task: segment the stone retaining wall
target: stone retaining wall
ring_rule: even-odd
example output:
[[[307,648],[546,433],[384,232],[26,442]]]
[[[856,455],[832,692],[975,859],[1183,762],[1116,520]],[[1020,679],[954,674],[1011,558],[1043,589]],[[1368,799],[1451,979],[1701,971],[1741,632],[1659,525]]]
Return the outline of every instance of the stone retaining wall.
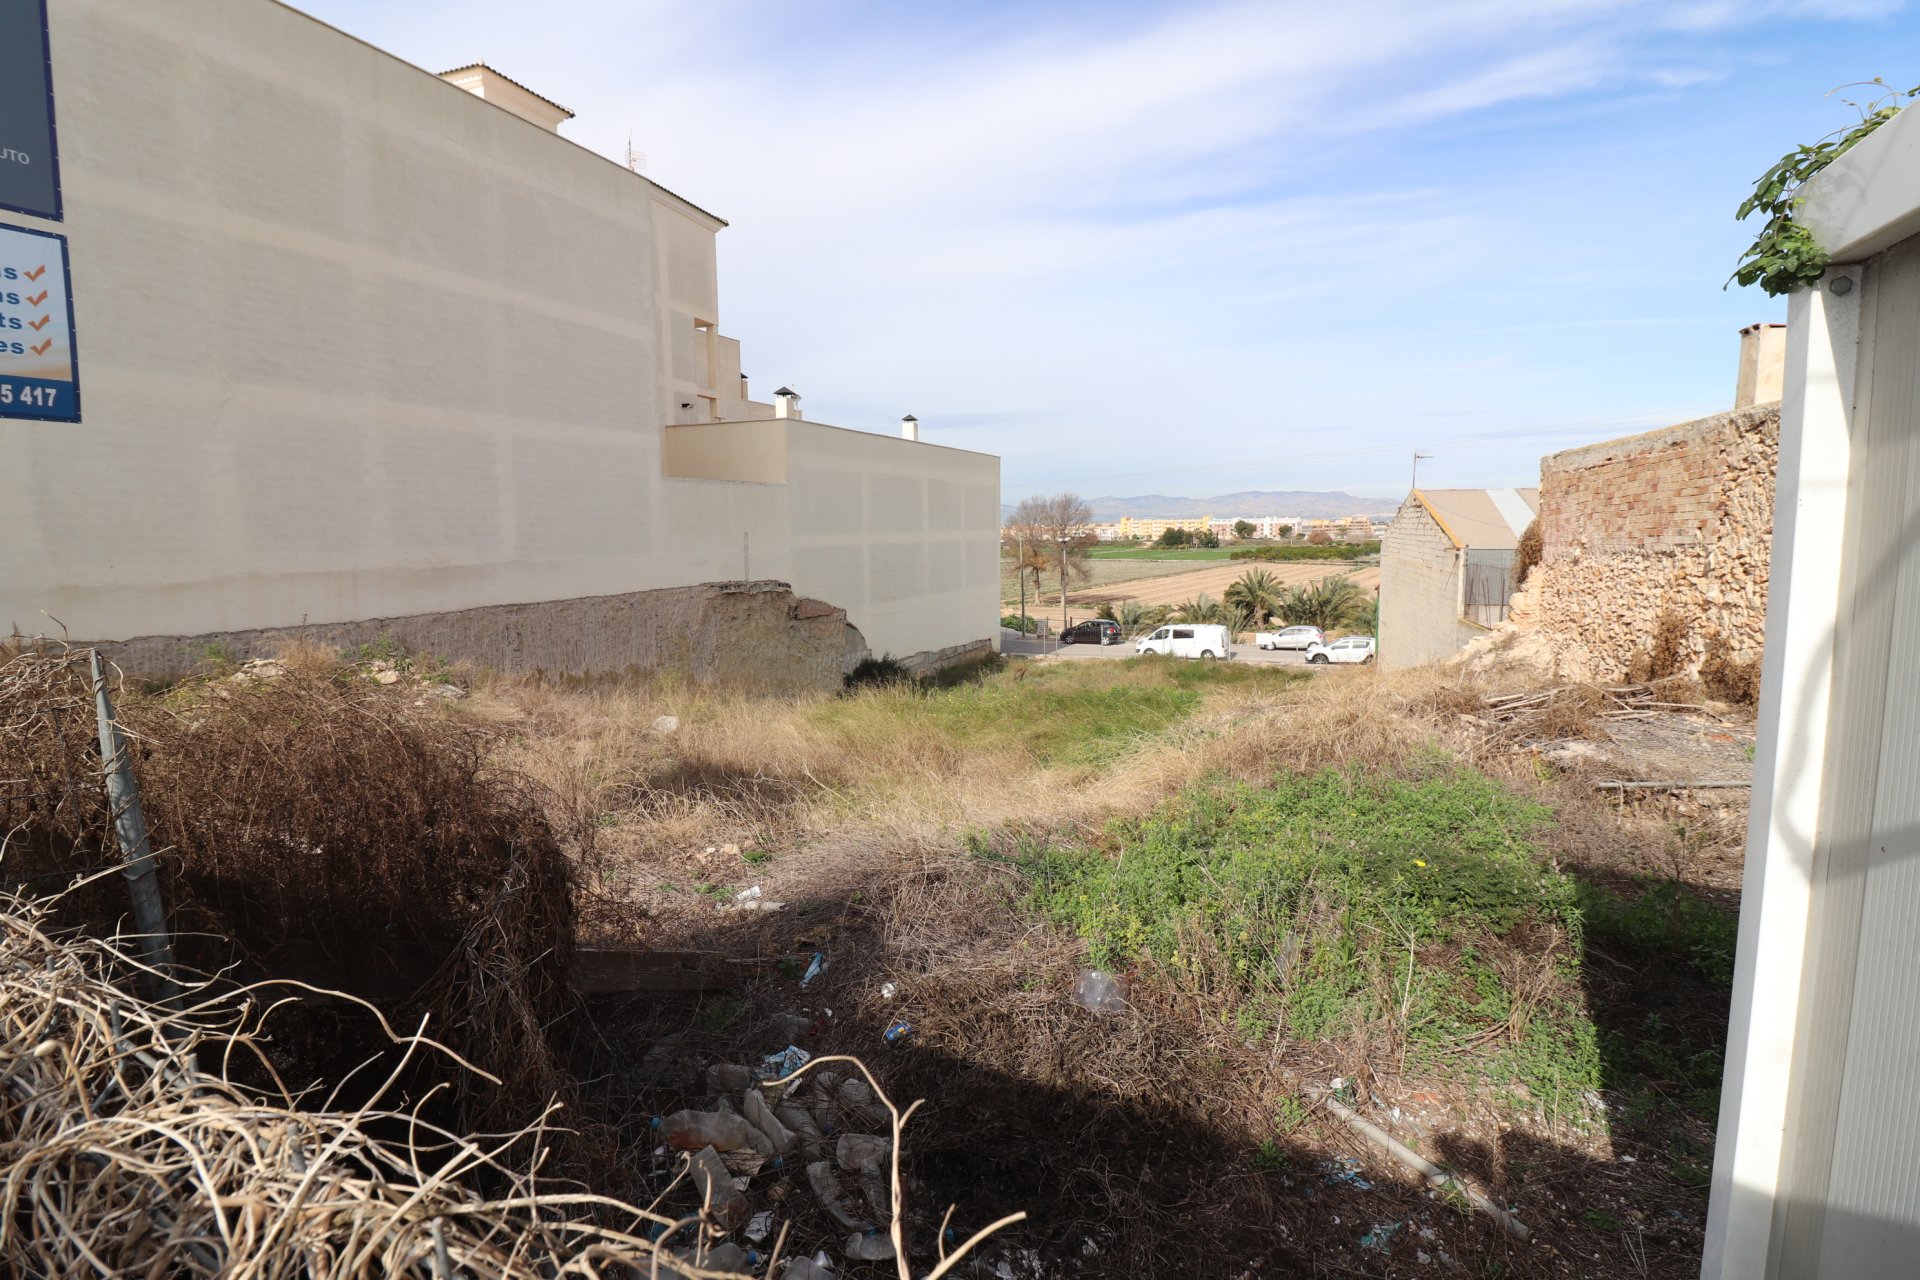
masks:
[[[772,693],[839,690],[846,672],[869,653],[867,644],[839,606],[796,596],[783,581],[744,581],[340,623],[183,636],[145,637],[97,645],[130,676],[161,679],[178,678],[215,653],[238,660],[272,656],[296,641],[343,649],[389,641],[413,653],[466,661],[502,672],[580,675],[646,670],[678,671],[703,684],[726,684]]]
[[[1757,660],[1763,644],[1780,406],[1771,403],[1554,455],[1542,462],[1540,509],[1543,556],[1510,606],[1510,627],[1535,632],[1551,644],[1567,677],[1617,680],[1643,666],[1661,615],[1672,615],[1682,623],[1681,662],[1687,673],[1697,672],[1715,638],[1724,638],[1732,662]]]

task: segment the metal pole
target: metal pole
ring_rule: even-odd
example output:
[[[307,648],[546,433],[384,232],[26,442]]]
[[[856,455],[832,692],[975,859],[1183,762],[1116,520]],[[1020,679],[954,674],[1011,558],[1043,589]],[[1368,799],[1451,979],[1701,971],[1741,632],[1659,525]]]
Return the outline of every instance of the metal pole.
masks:
[[[1067,539],[1063,537],[1058,539],[1060,554],[1060,568],[1061,598],[1063,622],[1062,627],[1062,637],[1070,624],[1067,612]]]
[[[98,728],[106,788],[118,843],[124,859],[122,874],[126,881],[138,934],[136,941],[141,960],[164,975],[171,972],[173,961],[165,910],[157,882],[157,862],[152,852],[137,785],[121,730],[113,711],[97,650],[90,651],[91,676],[95,692]],[[159,978],[161,999],[170,1001],[177,990],[170,977]]]
[[[1017,534],[1017,573],[1020,589],[1020,606],[1023,638],[1028,634],[1027,625],[1027,607],[1025,587],[1024,540],[1023,535]]]

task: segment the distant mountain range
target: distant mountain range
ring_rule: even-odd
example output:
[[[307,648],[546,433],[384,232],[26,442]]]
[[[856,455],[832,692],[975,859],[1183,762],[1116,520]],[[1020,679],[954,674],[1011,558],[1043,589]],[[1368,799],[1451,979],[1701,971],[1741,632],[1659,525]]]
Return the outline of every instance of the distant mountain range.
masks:
[[[1105,496],[1088,499],[1096,522],[1109,522],[1124,517],[1163,519],[1202,517],[1231,518],[1265,516],[1288,516],[1334,518],[1356,514],[1389,515],[1399,509],[1397,499],[1358,496],[1341,491],[1245,491],[1200,498],[1159,495]],[[1003,517],[1011,513],[1011,506],[1003,507]]]

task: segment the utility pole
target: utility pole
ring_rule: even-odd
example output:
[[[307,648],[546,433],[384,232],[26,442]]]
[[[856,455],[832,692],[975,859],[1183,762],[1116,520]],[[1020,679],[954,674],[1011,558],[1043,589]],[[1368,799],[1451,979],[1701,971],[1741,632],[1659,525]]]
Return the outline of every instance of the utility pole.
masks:
[[[1069,625],[1067,611],[1067,549],[1069,538],[1061,535],[1057,540],[1059,544],[1060,554],[1060,574],[1062,615],[1063,619],[1062,628],[1062,637]]]
[[[1412,468],[1412,477],[1410,483],[1410,489],[1417,489],[1417,479],[1418,461],[1425,459],[1430,459],[1434,456],[1416,451],[1413,455]]]

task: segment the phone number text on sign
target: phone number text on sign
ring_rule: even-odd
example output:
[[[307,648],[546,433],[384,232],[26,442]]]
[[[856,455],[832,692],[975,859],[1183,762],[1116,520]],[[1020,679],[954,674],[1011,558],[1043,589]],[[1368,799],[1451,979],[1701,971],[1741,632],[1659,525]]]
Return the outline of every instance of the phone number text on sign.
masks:
[[[0,417],[73,422],[80,421],[75,334],[71,300],[67,241],[64,236],[0,224]]]

